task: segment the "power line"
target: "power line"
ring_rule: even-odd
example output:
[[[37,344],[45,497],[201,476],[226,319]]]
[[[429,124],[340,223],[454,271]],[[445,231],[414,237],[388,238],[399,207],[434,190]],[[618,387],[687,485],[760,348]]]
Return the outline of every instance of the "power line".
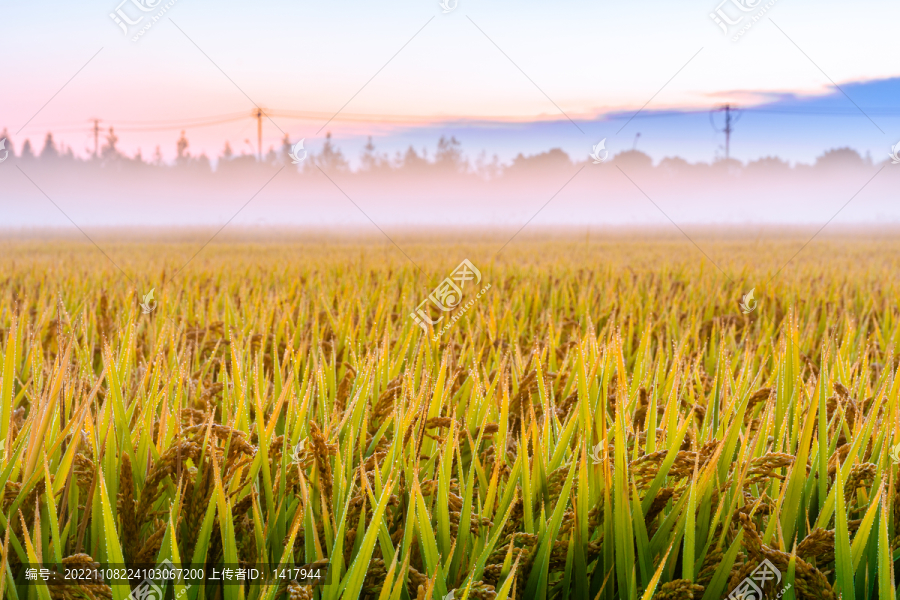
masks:
[[[474,126],[486,122],[497,123],[498,117],[473,117],[441,120],[437,116],[405,115],[378,115],[343,113],[329,117],[327,113],[281,109],[268,109],[257,107],[256,109],[211,116],[187,118],[178,120],[144,121],[118,121],[119,133],[134,133],[176,131],[216,126],[245,120],[249,117],[257,121],[257,157],[262,161],[263,117],[309,121],[320,121],[326,118],[340,121],[355,122],[419,124],[435,126],[452,124]],[[725,158],[730,159],[730,142],[735,123],[745,113],[755,113],[772,115],[818,117],[858,117],[860,111],[852,109],[786,109],[758,107],[737,109],[728,103],[721,107],[710,110],[674,110],[635,114],[606,114],[601,117],[585,120],[596,122],[641,118],[666,118],[695,116],[708,112],[710,123],[714,130],[725,134]],[[42,126],[49,131],[57,133],[75,133],[85,131],[84,125],[57,124]],[[110,121],[94,118],[89,120],[92,125],[88,132],[94,136],[94,157],[99,156],[99,143],[100,123]],[[873,115],[900,117],[900,109],[879,107],[867,110]],[[718,129],[712,116],[715,112],[725,112],[724,128]],[[637,134],[633,144],[635,149],[640,134]],[[510,124],[522,125],[518,122]]]
[[[751,112],[771,114],[778,114],[802,116],[839,116],[843,117],[850,116],[860,116],[859,111],[853,110],[842,111],[834,110],[805,110],[777,109],[748,108],[750,109],[743,109],[747,112]],[[867,112],[881,116],[900,116],[900,111],[893,109],[869,109]]]
[[[182,119],[174,119],[142,121],[137,121],[117,120],[117,122],[123,125],[146,126],[156,126],[167,123],[189,124],[196,122],[204,122],[212,120],[228,119],[233,118],[245,118],[250,114],[256,113],[253,111],[249,112],[245,110],[220,115],[197,117],[193,117]]]
[[[327,113],[281,109],[268,109],[263,108],[212,116],[187,118],[179,120],[135,121],[117,121],[120,132],[135,132],[177,130],[219,125],[250,118],[258,120],[263,116],[306,121],[318,121],[327,117]],[[342,113],[334,121],[436,125],[440,123],[476,124],[480,122],[497,122],[501,117],[493,116],[479,116],[448,118],[440,116],[355,114]],[[786,109],[764,108],[740,108],[742,113],[774,114],[790,116],[828,116],[841,117],[858,116],[859,112],[854,109]],[[636,116],[629,114],[609,114],[599,118],[581,119],[586,122],[627,119],[666,118],[693,116],[709,113],[708,109],[646,112]],[[65,123],[52,125],[32,125],[28,128],[55,130],[63,132],[83,130],[83,125]],[[873,108],[866,111],[872,115],[900,117],[900,108]],[[518,126],[521,122],[509,123]],[[91,123],[100,119],[90,119]]]
[[[203,122],[184,123],[153,126],[143,126],[121,127],[119,131],[128,132],[170,131],[190,129],[213,126],[247,119],[247,115],[241,115],[236,117],[213,119]]]

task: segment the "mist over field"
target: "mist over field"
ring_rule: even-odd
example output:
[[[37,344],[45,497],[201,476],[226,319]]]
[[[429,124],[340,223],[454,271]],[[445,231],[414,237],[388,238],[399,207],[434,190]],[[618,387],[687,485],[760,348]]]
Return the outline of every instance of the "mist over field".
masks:
[[[790,163],[773,157],[743,163],[734,159],[694,164],[678,158],[653,159],[639,150],[622,151],[597,165],[591,158],[571,157],[558,148],[530,156],[519,155],[507,163],[468,157],[454,138],[442,138],[432,155],[412,149],[393,158],[370,145],[353,168],[348,157],[333,143],[293,165],[289,145],[259,161],[251,155],[220,157],[214,168],[205,156],[180,155],[173,163],[126,157],[108,145],[98,157],[81,160],[54,148],[52,139],[36,157],[28,147],[0,165],[0,227],[69,227],[73,221],[80,226],[175,226],[222,225],[229,221],[234,225],[354,226],[374,222],[382,226],[467,225],[511,227],[525,225],[654,225],[673,221],[680,224],[822,224],[837,213],[836,224],[889,223],[900,222],[900,169],[893,169],[889,159],[873,161],[846,147],[825,152],[812,164]]]

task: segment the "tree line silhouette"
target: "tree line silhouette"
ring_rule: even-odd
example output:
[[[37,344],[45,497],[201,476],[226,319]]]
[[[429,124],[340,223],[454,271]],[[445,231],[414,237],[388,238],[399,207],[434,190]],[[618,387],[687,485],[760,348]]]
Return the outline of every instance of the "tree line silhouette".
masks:
[[[489,158],[484,150],[472,159],[464,153],[461,142],[454,137],[441,136],[430,156],[427,149],[417,151],[411,144],[405,152],[396,151],[393,155],[378,150],[370,136],[354,166],[328,133],[320,151],[306,150],[305,158],[295,165],[291,156],[292,144],[286,134],[279,148],[271,147],[262,158],[246,153],[237,154],[227,141],[215,164],[203,153],[193,155],[184,130],[176,142],[176,155],[173,161],[165,161],[158,145],[152,157],[144,157],[139,149],[134,156],[128,156],[118,148],[119,138],[111,126],[96,151],[86,157],[76,156],[71,147],[57,144],[51,131],[47,133],[42,147],[37,151],[26,138],[17,154],[14,142],[5,129],[1,135],[10,159],[47,167],[92,168],[123,170],[149,168],[189,170],[199,174],[257,169],[262,166],[293,167],[299,174],[309,174],[321,169],[329,173],[365,175],[418,174],[469,176],[489,180],[522,174],[567,169],[592,162],[586,153],[584,158],[572,157],[560,148],[526,156],[520,153],[509,162],[501,162],[496,154]],[[691,163],[681,157],[665,157],[655,164],[650,156],[638,150],[626,150],[611,156],[608,162],[632,169],[699,174],[708,171],[740,171],[773,173],[816,170],[842,170],[875,166],[871,156],[864,157],[853,148],[843,147],[826,151],[810,165],[801,163],[792,164],[778,157],[769,156],[744,163],[735,159],[718,159],[709,163],[699,162]]]

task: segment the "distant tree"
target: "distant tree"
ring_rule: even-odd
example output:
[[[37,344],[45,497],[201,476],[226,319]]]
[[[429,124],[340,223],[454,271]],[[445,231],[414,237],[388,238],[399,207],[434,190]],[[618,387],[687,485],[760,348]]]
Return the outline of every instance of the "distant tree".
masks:
[[[367,142],[363,149],[361,157],[360,170],[370,172],[379,172],[390,171],[392,168],[392,162],[387,154],[377,152],[372,136],[368,136]]]
[[[226,142],[220,159],[228,161],[232,159],[234,154],[229,142],[227,140]]]
[[[243,153],[243,154],[234,157],[230,160],[222,164],[224,168],[239,170],[246,169],[253,169],[258,163],[257,159],[255,155]]]
[[[666,157],[661,160],[658,166],[661,169],[666,172],[679,173],[688,171],[691,165],[684,159],[680,157]]]
[[[617,164],[627,168],[636,168],[640,169],[644,168],[648,169],[652,167],[652,159],[649,155],[637,150],[627,150],[615,155],[614,162]]]
[[[817,158],[815,165],[818,168],[852,168],[864,166],[864,162],[861,156],[857,151],[847,147],[832,149],[827,151],[822,155]]]
[[[119,152],[116,146],[119,139],[114,132],[114,128],[110,127],[106,137],[104,146],[101,149],[101,157],[107,160],[112,160],[119,157]]]
[[[387,160],[376,153],[376,149],[373,140],[372,136],[368,136],[367,142],[363,149],[361,157],[361,170],[371,172],[382,168],[387,164]]]
[[[498,155],[494,154],[490,162],[487,161],[487,153],[483,149],[475,161],[475,172],[480,176],[488,180],[498,178],[502,173],[503,167],[500,162]]]
[[[290,154],[292,150],[292,145],[290,142],[289,137],[287,133],[285,133],[282,143],[280,155],[280,162],[283,164],[292,164],[292,159],[290,158]]]
[[[790,171],[790,165],[785,161],[777,157],[767,156],[748,163],[746,167],[748,170],[767,173],[780,173]]]
[[[59,158],[59,153],[54,143],[52,133],[48,132],[46,136],[44,145],[40,155],[41,160],[55,160]]]
[[[438,142],[434,165],[443,170],[452,171],[459,171],[465,168],[465,164],[462,157],[461,144],[453,135],[449,140],[442,135]]]
[[[370,171],[374,169],[376,165],[377,159],[375,152],[375,147],[373,141],[372,136],[368,136],[366,145],[364,146],[361,158],[361,169],[365,171]]]
[[[347,161],[340,150],[333,145],[331,132],[326,133],[326,139],[321,152],[315,158],[315,162],[325,171],[330,172],[347,171],[349,166]]]
[[[212,172],[210,160],[203,152],[199,156],[191,159],[190,163],[193,168],[200,171],[207,172]]]
[[[160,146],[157,146],[154,154],[153,163],[156,166],[162,166],[164,161],[161,152]]]
[[[508,169],[514,171],[521,171],[528,170],[530,171],[566,168],[572,165],[570,158],[561,148],[554,148],[548,151],[534,155],[526,156],[520,153],[514,158],[512,163]]]
[[[22,152],[20,156],[21,159],[26,161],[28,160],[32,160],[35,158],[30,141],[29,139],[26,139],[24,143],[22,148]]]
[[[181,135],[176,144],[177,153],[176,160],[176,164],[184,164],[188,162],[190,158],[190,154],[186,151],[189,146],[189,143],[186,137],[184,130],[181,130]]]
[[[721,157],[716,160],[710,166],[713,172],[722,173],[726,173],[730,175],[736,175],[740,174],[744,166],[742,162],[733,158],[721,158]]]
[[[402,169],[410,171],[419,171],[425,168],[429,164],[423,153],[423,156],[419,156],[416,152],[413,146],[409,146],[402,160]]]

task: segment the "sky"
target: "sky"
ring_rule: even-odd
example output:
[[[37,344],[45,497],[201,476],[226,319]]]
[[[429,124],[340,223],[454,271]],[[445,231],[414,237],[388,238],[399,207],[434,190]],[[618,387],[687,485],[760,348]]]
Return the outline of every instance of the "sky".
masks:
[[[723,136],[710,126],[708,111],[727,102],[746,107],[826,107],[848,114],[821,118],[747,112],[736,126],[731,155],[745,161],[769,155],[810,163],[825,149],[849,145],[879,157],[900,139],[900,118],[874,115],[874,108],[898,108],[896,34],[891,25],[900,21],[900,3],[778,0],[742,0],[754,9],[743,14],[732,0],[613,2],[458,1],[445,15],[438,1],[360,2],[319,2],[171,0],[90,0],[78,3],[7,0],[0,4],[0,34],[7,57],[0,65],[0,121],[19,148],[26,137],[39,146],[48,131],[82,157],[93,150],[92,119],[116,128],[122,151],[150,156],[158,145],[164,158],[172,159],[181,126],[222,115],[237,115],[231,122],[209,127],[185,126],[192,153],[218,157],[227,139],[236,152],[256,152],[257,125],[250,112],[259,106],[282,113],[263,123],[263,148],[278,147],[285,135],[315,151],[329,131],[352,158],[370,134],[381,149],[392,152],[410,145],[432,148],[440,134],[457,134],[470,157],[482,152],[504,159],[559,147],[576,156],[604,137],[615,150],[637,146],[658,161],[667,155],[709,161],[723,153]],[[731,18],[765,12],[737,41],[722,31],[709,16],[719,8]],[[118,9],[133,20],[145,16],[125,34],[109,15]],[[662,110],[697,111],[692,117],[657,117]],[[166,12],[134,42],[131,38],[162,9]],[[644,110],[623,128],[625,116]],[[156,7],[142,13],[139,3]]]

